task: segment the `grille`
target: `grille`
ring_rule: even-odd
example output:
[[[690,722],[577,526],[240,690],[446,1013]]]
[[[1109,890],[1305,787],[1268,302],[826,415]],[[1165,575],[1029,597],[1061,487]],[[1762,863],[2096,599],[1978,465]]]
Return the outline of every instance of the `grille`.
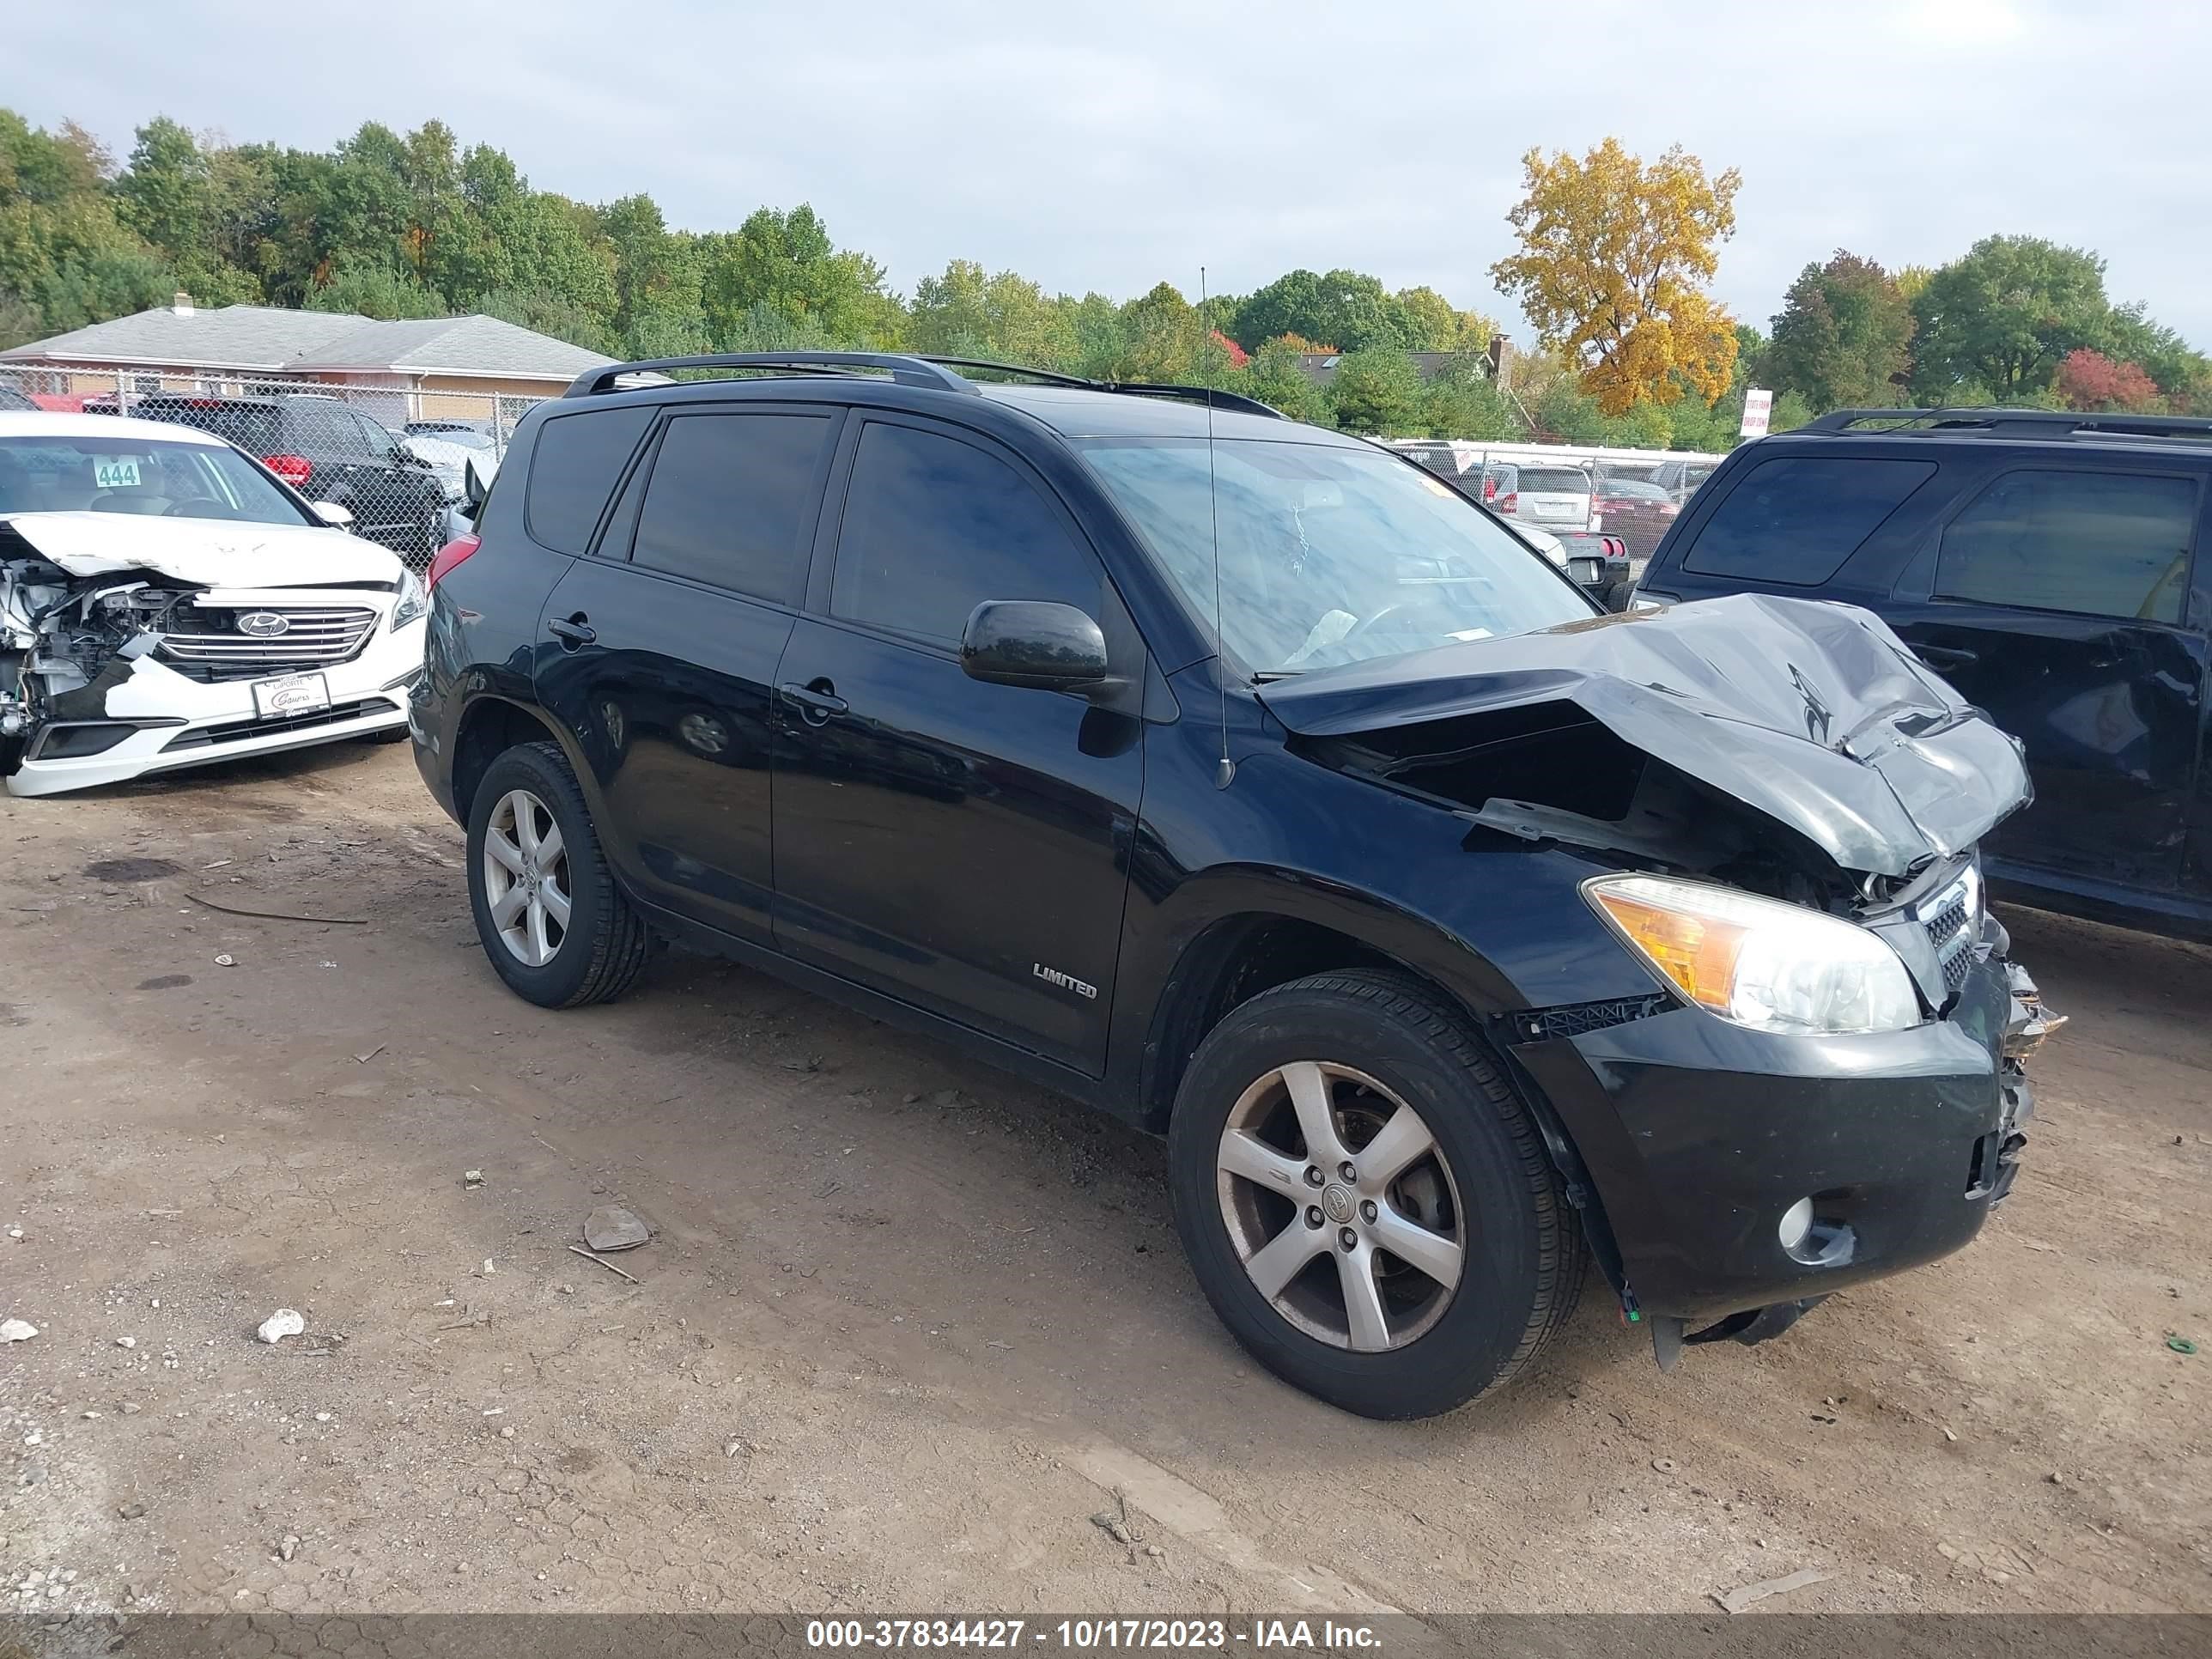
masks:
[[[193,671],[195,678],[225,678],[283,673],[347,662],[361,650],[378,620],[374,609],[358,606],[313,608],[288,606],[238,607],[195,605],[171,614],[171,629],[161,637],[161,654]],[[240,618],[268,615],[282,617],[287,625],[283,633],[266,637],[240,630]]]
[[[1923,921],[1942,970],[1947,994],[1956,994],[1965,984],[1972,966],[1972,913],[1963,890],[1942,909]]]

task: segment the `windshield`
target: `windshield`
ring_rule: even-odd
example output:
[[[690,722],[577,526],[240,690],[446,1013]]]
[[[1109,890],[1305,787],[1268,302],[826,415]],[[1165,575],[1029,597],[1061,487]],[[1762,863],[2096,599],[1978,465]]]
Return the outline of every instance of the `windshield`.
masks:
[[[0,514],[88,510],[131,514],[229,520],[291,525],[316,522],[251,462],[228,447],[136,438],[33,435],[0,438]]]
[[[1371,450],[1269,441],[1219,441],[1210,460],[1206,440],[1088,440],[1077,447],[1200,617],[1216,616],[1215,542],[1218,523],[1220,630],[1229,652],[1251,672],[1272,675],[1415,652],[1449,643],[1522,633],[1589,617],[1590,605],[1541,558],[1457,493],[1395,458]]]

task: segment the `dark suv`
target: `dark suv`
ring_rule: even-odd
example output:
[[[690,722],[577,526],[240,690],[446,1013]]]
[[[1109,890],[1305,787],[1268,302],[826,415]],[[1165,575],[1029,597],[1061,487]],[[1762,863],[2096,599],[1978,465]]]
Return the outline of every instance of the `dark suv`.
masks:
[[[2206,678],[2212,664],[2212,562],[2194,557],[2212,541],[2212,420],[1980,409],[1844,410],[1738,449],[1698,491],[1643,574],[1639,593],[1658,601],[1746,592],[1842,600],[1875,611],[1962,696],[2022,740],[2036,799],[1990,839],[1988,868],[1996,892],[2031,904],[2186,937],[2212,939],[2212,798],[2207,798]]]
[[[352,514],[352,531],[410,559],[419,571],[444,538],[447,493],[432,471],[388,430],[337,398],[301,392],[255,398],[160,394],[141,399],[131,411],[140,418],[184,424],[222,438],[247,453],[308,499],[337,503]]]
[[[921,358],[811,355],[681,360],[598,370],[526,416],[474,526],[436,559],[426,672],[411,708],[417,764],[442,805],[467,828],[470,897],[489,962],[514,992],[548,1007],[610,1000],[636,981],[656,935],[710,949],[955,1043],[1165,1134],[1175,1213],[1197,1277],[1225,1323],[1271,1369],[1350,1410],[1395,1417],[1452,1408],[1518,1371],[1569,1316],[1591,1255],[1668,1364],[1686,1336],[1763,1338],[1829,1291],[1926,1261],[1966,1243],[2014,1177],[2028,1099],[2017,1058],[2044,1030],[2033,992],[1983,906],[1974,843],[2026,796],[2016,748],[1861,612],[1755,598],[1611,617],[1468,497],[1377,447],[1188,388],[1118,387]],[[621,388],[641,369],[726,376]]]

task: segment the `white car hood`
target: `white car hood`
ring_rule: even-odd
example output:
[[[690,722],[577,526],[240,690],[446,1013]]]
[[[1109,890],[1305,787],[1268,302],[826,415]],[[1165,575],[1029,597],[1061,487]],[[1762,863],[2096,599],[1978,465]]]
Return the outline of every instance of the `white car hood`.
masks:
[[[1532,544],[1552,562],[1563,568],[1567,565],[1567,556],[1564,544],[1556,537],[1531,526],[1516,526],[1517,533]]]
[[[335,527],[182,518],[155,518],[106,513],[62,512],[20,514],[0,519],[43,557],[75,577],[146,571],[194,586],[260,589],[355,582],[390,586],[399,582],[404,568],[395,554]]]

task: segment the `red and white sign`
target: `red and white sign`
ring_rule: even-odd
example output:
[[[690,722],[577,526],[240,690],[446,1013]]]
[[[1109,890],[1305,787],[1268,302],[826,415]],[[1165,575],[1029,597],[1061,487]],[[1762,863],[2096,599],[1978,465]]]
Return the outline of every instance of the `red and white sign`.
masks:
[[[1747,391],[1744,408],[1740,429],[1741,435],[1753,438],[1762,437],[1768,433],[1773,393],[1769,389],[1752,388]]]

